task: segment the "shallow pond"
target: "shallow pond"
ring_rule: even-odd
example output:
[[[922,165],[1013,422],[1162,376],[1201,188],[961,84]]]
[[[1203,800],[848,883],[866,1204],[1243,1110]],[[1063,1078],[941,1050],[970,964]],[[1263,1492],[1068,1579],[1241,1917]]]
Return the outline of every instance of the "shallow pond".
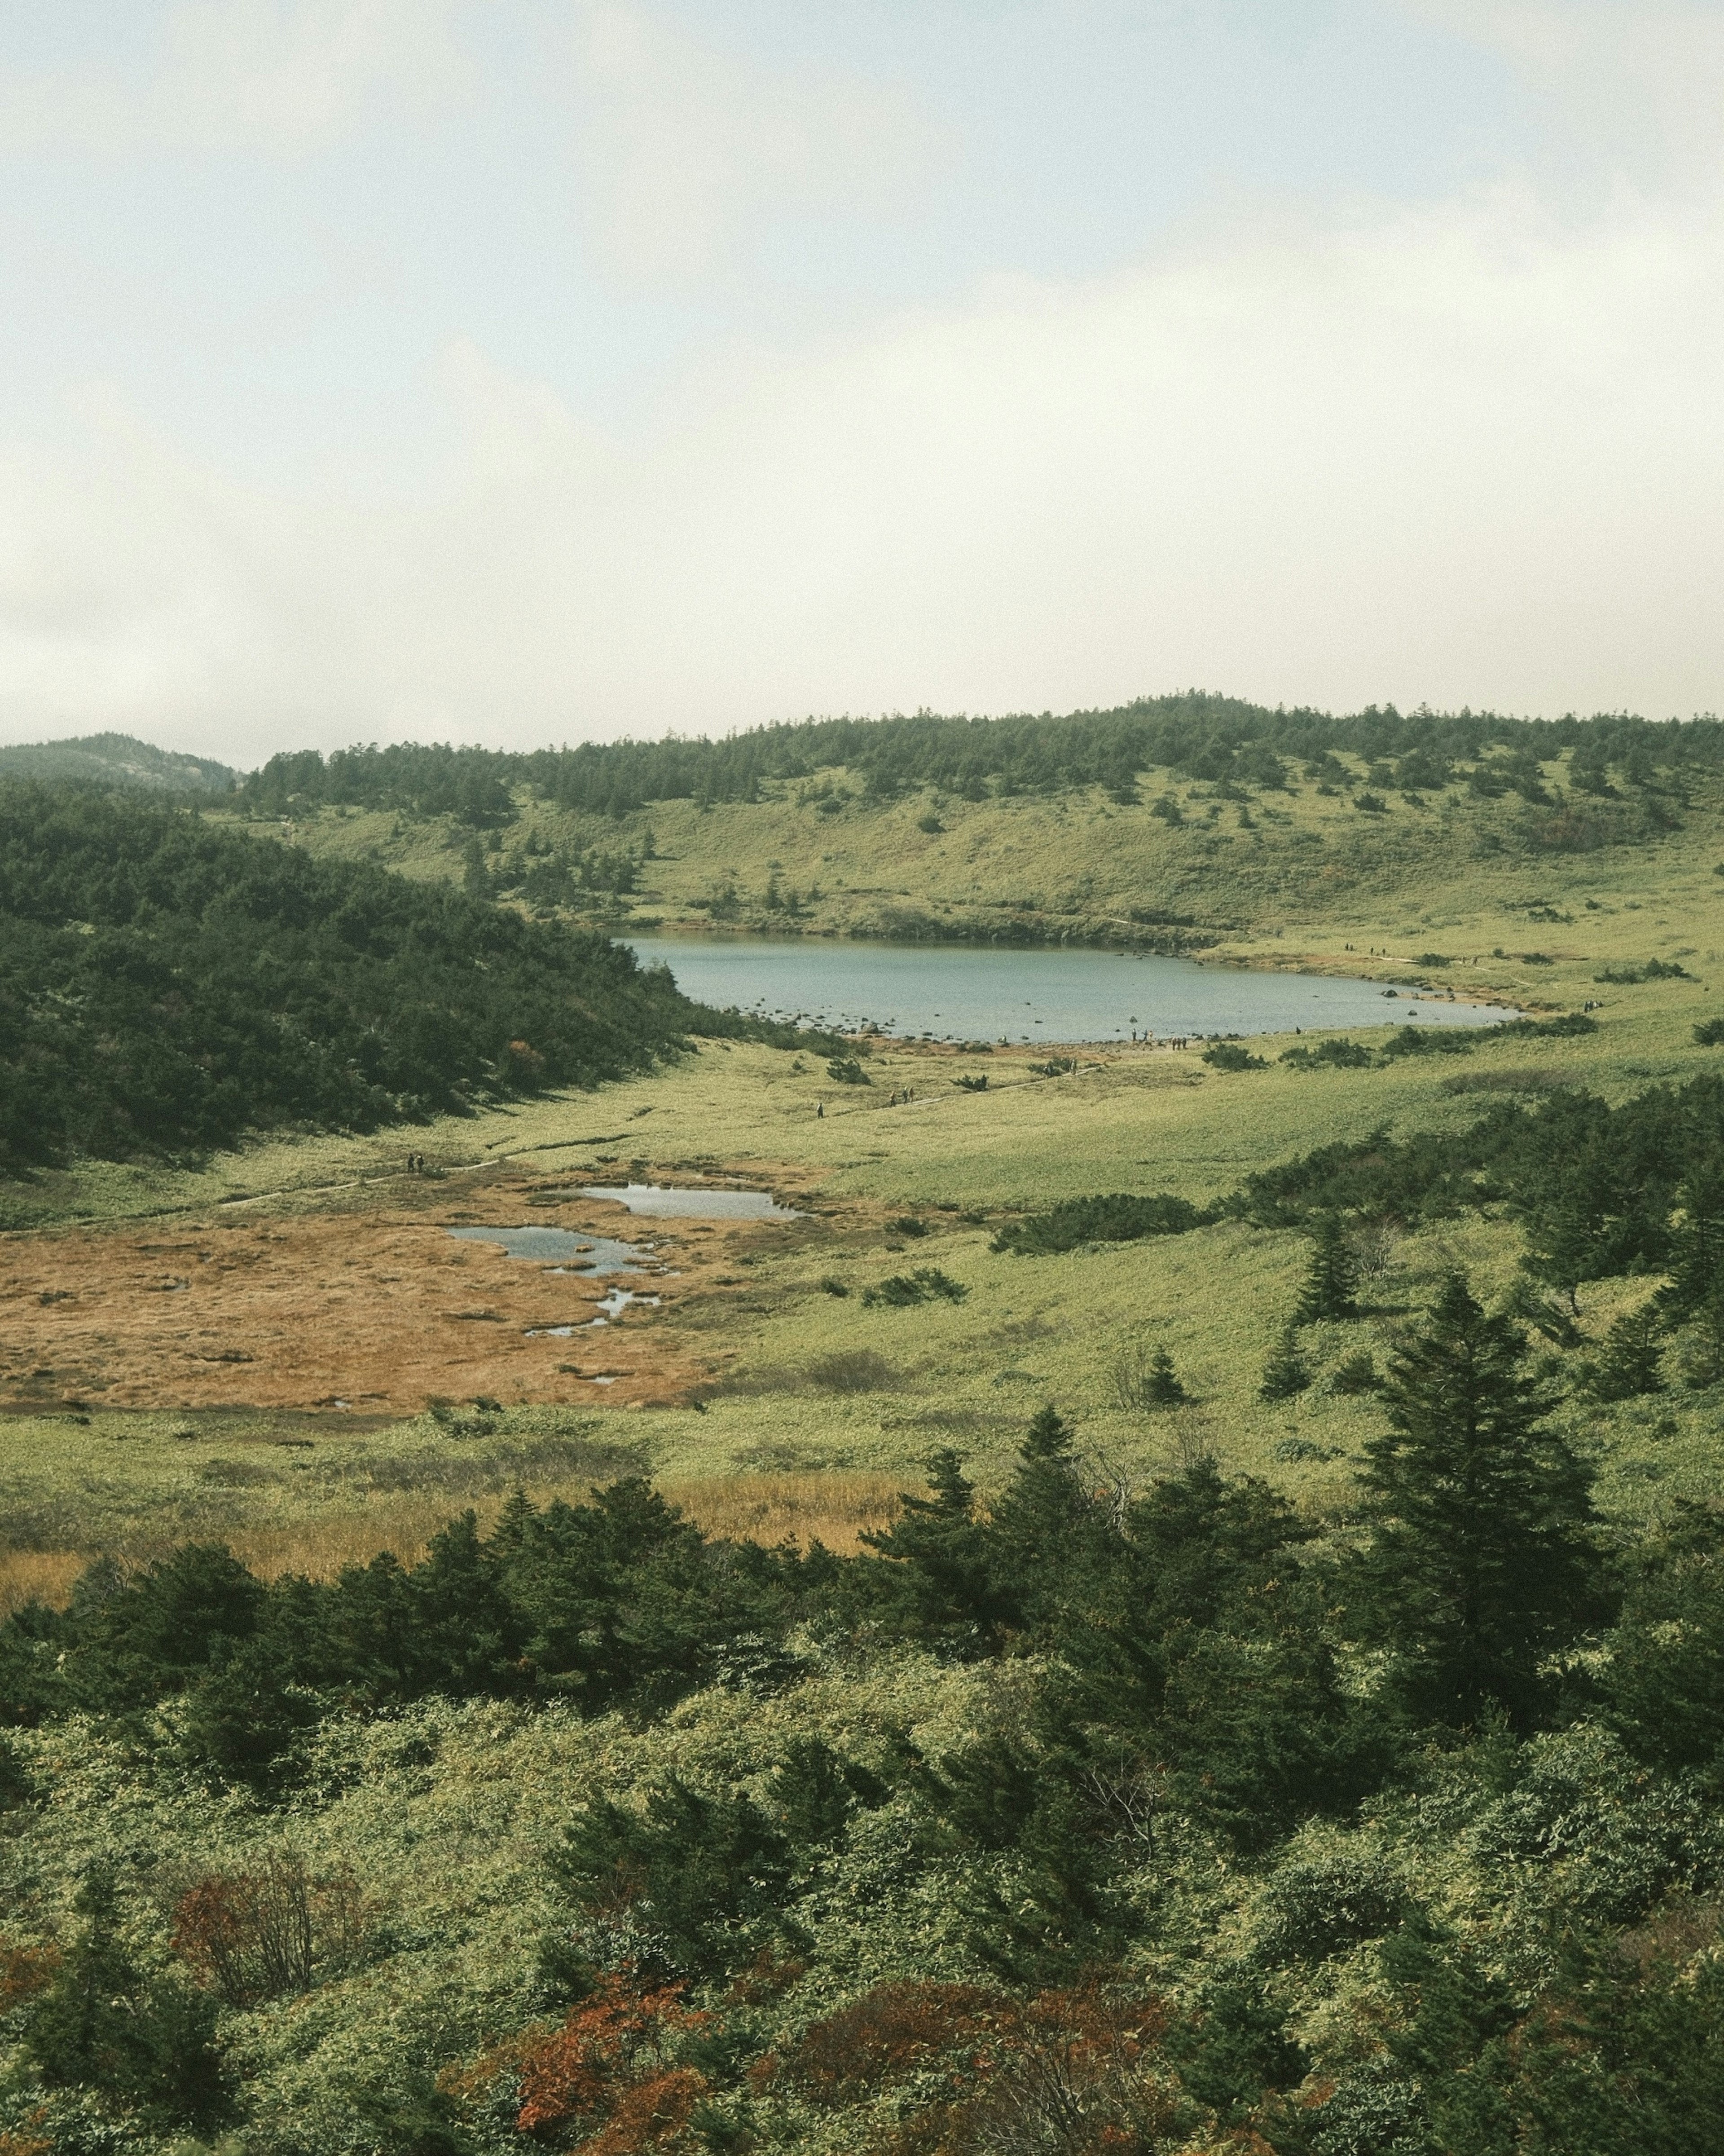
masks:
[[[658,1262],[652,1251],[619,1240],[546,1226],[527,1225],[516,1228],[464,1226],[448,1229],[447,1233],[455,1239],[500,1245],[508,1256],[567,1267],[571,1271],[597,1274],[639,1270],[654,1266]]]
[[[700,1002],[852,1031],[873,1026],[889,1033],[961,1041],[1080,1043],[1123,1040],[1146,1031],[1159,1036],[1286,1032],[1296,1028],[1363,1028],[1391,1023],[1494,1024],[1515,1014],[1497,1007],[1388,992],[1372,982],[1203,965],[1190,960],[1087,950],[1010,950],[972,946],[918,946],[809,938],[777,940],[716,936],[707,938],[639,937],[629,941],[644,964],[668,966],[683,992]]]
[[[582,1197],[620,1203],[634,1215],[664,1219],[790,1219],[800,1217],[793,1209],[780,1206],[770,1192],[659,1186],[632,1183],[624,1187],[586,1187],[580,1191]]]

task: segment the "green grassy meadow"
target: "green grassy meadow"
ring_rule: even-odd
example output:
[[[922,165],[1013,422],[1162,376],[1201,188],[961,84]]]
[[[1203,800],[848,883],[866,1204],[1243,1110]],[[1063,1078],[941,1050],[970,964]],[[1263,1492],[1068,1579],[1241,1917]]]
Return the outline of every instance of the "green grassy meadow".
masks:
[[[1714,994],[1705,978],[1600,988],[1590,957],[1552,967],[1547,1002],[1603,998],[1598,1033],[1577,1039],[1485,1039],[1470,1056],[1409,1056],[1375,1070],[1214,1071],[1193,1055],[1107,1050],[1057,1079],[996,1053],[985,1093],[956,1087],[965,1057],[886,1045],[869,1061],[870,1086],[834,1089],[817,1060],[764,1046],[711,1042],[653,1076],[434,1125],[412,1140],[446,1172],[449,1198],[500,1161],[530,1163],[547,1177],[672,1179],[721,1169],[772,1184],[813,1210],[797,1229],[755,1229],[735,1272],[664,1317],[711,1373],[695,1408],[588,1413],[515,1405],[450,1429],[428,1414],[383,1428],[263,1411],[57,1414],[8,1418],[1,1487],[16,1563],[30,1552],[80,1552],[154,1550],[187,1534],[225,1534],[269,1564],[346,1563],[370,1543],[413,1549],[450,1509],[491,1507],[511,1484],[578,1493],[602,1470],[644,1467],[700,1505],[705,1486],[735,1478],[796,1478],[808,1518],[840,1516],[849,1493],[918,1485],[921,1464],[937,1445],[956,1445],[984,1491],[1003,1479],[1029,1417],[1050,1399],[1076,1421],[1097,1467],[1137,1478],[1197,1451],[1270,1480],[1321,1512],[1342,1505],[1375,1404],[1327,1389],[1335,1367],[1362,1351],[1383,1362],[1397,1329],[1457,1262],[1499,1299],[1516,1284],[1521,1240],[1511,1223],[1475,1214],[1387,1242],[1360,1321],[1306,1334],[1316,1382],[1295,1401],[1271,1406],[1257,1397],[1263,1363],[1296,1301],[1307,1239],[1227,1219],[1186,1236],[1029,1258],[989,1249],[1002,1222],[1058,1198],[1116,1190],[1216,1199],[1256,1170],[1337,1139],[1465,1125],[1496,1100],[1573,1085],[1617,1098],[1714,1065],[1691,1032]],[[30,1194],[59,1219],[121,1222],[240,1208],[246,1216],[386,1203],[398,1184],[403,1137],[272,1142],[178,1173],[102,1165]],[[1601,1462],[1603,1501],[1631,1515],[1716,1490],[1724,1460],[1715,1402],[1675,1388],[1655,1403],[1569,1409]],[[890,1274],[933,1265],[966,1290],[962,1301],[867,1308],[863,1293]],[[1172,1412],[1131,1408],[1121,1394],[1137,1359],[1168,1350],[1193,1399]],[[1622,1280],[1582,1288],[1582,1327],[1591,1337],[1644,1296],[1647,1282]],[[7,1239],[14,1263],[54,1224],[40,1218]],[[859,1353],[872,1360],[858,1373],[825,1367]],[[1270,1059],[1290,1043],[1272,1037],[1252,1045]]]

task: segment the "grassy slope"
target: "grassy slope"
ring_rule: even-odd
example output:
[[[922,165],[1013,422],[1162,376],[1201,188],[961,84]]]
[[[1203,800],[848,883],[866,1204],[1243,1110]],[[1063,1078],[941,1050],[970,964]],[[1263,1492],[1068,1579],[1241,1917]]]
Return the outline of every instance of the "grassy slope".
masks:
[[[1454,1082],[1562,1079],[1619,1096],[1711,1065],[1691,1025],[1718,1006],[1724,825],[1712,801],[1691,803],[1680,829],[1650,844],[1517,861],[1489,844],[1520,829],[1521,804],[1452,797],[1448,812],[1396,807],[1383,824],[1307,789],[1214,844],[1095,799],[947,804],[953,830],[925,844],[915,878],[965,851],[1050,878],[1052,864],[1085,859],[1116,896],[1140,873],[1142,901],[1225,902],[1256,927],[1224,947],[1237,957],[1342,963],[1400,979],[1425,947],[1465,962],[1465,987],[1562,1007],[1600,998],[1601,1031],[1588,1039],[1492,1044],[1467,1060],[1408,1059],[1383,1070],[1216,1074],[1191,1058],[1109,1051],[1068,1079],[1036,1079],[1015,1056],[995,1055],[985,1094],[955,1090],[956,1062],[906,1047],[878,1056],[872,1087],[834,1093],[815,1059],[718,1044],[654,1076],[414,1132],[411,1142],[452,1171],[597,1132],[629,1129],[639,1172],[664,1178],[721,1162],[818,1190],[832,1209],[823,1240],[778,1248],[769,1237],[731,1291],[683,1307],[717,1388],[703,1415],[680,1409],[589,1418],[671,1479],[827,1475],[798,1501],[788,1482],[760,1502],[805,1510],[839,1537],[880,1502],[880,1476],[909,1476],[936,1443],[959,1443],[985,1483],[998,1476],[1029,1413],[1050,1396],[1076,1414],[1096,1450],[1135,1470],[1198,1444],[1314,1498],[1337,1496],[1373,1409],[1316,1389],[1290,1406],[1267,1408],[1255,1395],[1265,1355],[1296,1297],[1302,1240],[1226,1224],[1183,1240],[1031,1260],[991,1255],[988,1214],[1090,1191],[1174,1189],[1203,1199],[1231,1188],[1250,1170],[1335,1138],[1469,1120],[1492,1097]],[[192,1446],[165,1417],[9,1422],[4,1498],[40,1522],[80,1487],[83,1527],[32,1536],[38,1544],[156,1539],[167,1525],[245,1533],[260,1559],[306,1556],[312,1530],[342,1555],[369,1536],[412,1548],[439,1506],[494,1487],[480,1468],[449,1480],[446,1439],[428,1421],[319,1444],[316,1476],[214,1419]],[[17,1226],[203,1210],[248,1194],[257,1209],[386,1201],[407,1138],[271,1140],[192,1172],[102,1165],[11,1194]],[[771,803],[699,814],[685,803],[653,811],[665,889],[695,890],[728,856],[745,886],[776,859],[795,883],[794,833],[843,857],[850,895],[909,844],[917,804],[847,808],[838,817]],[[1631,1509],[1718,1486],[1721,1446],[1711,1396],[1673,1392],[1655,1405],[1578,1413],[1600,1443],[1609,1500]],[[1312,1337],[1320,1367],[1366,1346],[1381,1355],[1396,1312],[1419,1305],[1443,1265],[1462,1259],[1494,1290],[1512,1280],[1519,1245],[1508,1224],[1472,1220],[1409,1240],[1375,1291],[1383,1315]],[[434,829],[378,834],[371,818],[331,814],[300,835],[323,850],[387,849],[410,871],[449,874],[457,860]],[[1142,1348],[1167,1343],[1197,1398],[1182,1414],[1146,1417],[1116,1404],[1116,1368]],[[894,1312],[822,1291],[824,1276],[859,1290],[888,1271],[936,1263],[971,1291],[963,1304]],[[890,1389],[844,1395],[811,1383],[810,1365],[859,1347],[882,1354],[896,1376]],[[1302,824],[1334,832],[1298,891],[1305,911],[1275,920]],[[519,1409],[464,1442],[469,1458],[543,1437],[545,1410]],[[1604,963],[1680,956],[1696,979],[1599,986]],[[1631,1282],[1601,1283],[1582,1297],[1590,1331],[1644,1290]],[[892,1251],[891,1210],[917,1207],[934,1232]],[[1152,866],[1184,859],[1190,886],[1150,882]],[[1549,952],[1550,966],[1491,957],[1496,948]],[[223,1458],[265,1466],[261,1477],[222,1474]],[[546,1172],[572,1173],[578,1152],[546,1155]],[[908,1108],[885,1105],[906,1081],[921,1096]],[[1337,1457],[1285,1456],[1296,1440]],[[1534,904],[1573,919],[1530,921]]]
[[[1470,1118],[1491,1096],[1446,1091],[1444,1081],[1520,1073],[1595,1085],[1614,1096],[1708,1066],[1716,1054],[1692,1045],[1691,1022],[1715,998],[1699,981],[1612,990],[1596,1037],[1484,1046],[1471,1059],[1407,1060],[1380,1071],[1213,1073],[1188,1058],[1116,1054],[1069,1078],[1042,1081],[998,1056],[987,1094],[962,1093],[946,1082],[959,1062],[898,1050],[877,1059],[875,1082],[812,1117],[819,1069],[772,1049],[712,1045],[670,1072],[604,1089],[597,1125],[615,1131],[637,1118],[639,1158],[660,1179],[717,1161],[817,1188],[831,1210],[818,1240],[761,1236],[758,1255],[731,1288],[682,1309],[716,1386],[703,1414],[670,1409],[578,1418],[519,1408],[459,1441],[465,1467],[452,1472],[449,1438],[428,1419],[382,1432],[319,1433],[316,1472],[229,1419],[119,1414],[8,1423],[3,1500],[18,1517],[59,1524],[34,1543],[157,1543],[165,1531],[238,1532],[264,1563],[338,1561],[370,1539],[414,1548],[437,1513],[500,1487],[485,1458],[559,1432],[628,1442],[658,1473],[681,1484],[736,1476],[831,1478],[779,1496],[777,1526],[800,1503],[833,1535],[879,1504],[880,1476],[908,1477],[936,1444],[957,1443],[985,1485],[998,1478],[1029,1413],[1049,1397],[1078,1415],[1090,1447],[1135,1472],[1197,1445],[1314,1500],[1338,1498],[1374,1407],[1316,1389],[1292,1404],[1270,1408],[1255,1398],[1263,1359],[1294,1302],[1306,1247],[1300,1237],[1224,1224],[1181,1240],[1026,1260],[990,1253],[991,1224],[961,1217],[1090,1189],[1174,1188],[1202,1197],[1232,1188],[1248,1170],[1333,1137]],[[149,1178],[106,1169],[80,1194],[121,1211],[150,1199],[207,1209],[224,1193],[299,1188],[267,1204],[364,1202],[367,1170],[385,1195],[396,1150],[379,1142],[325,1139],[220,1159],[202,1175]],[[1576,1413],[1601,1447],[1607,1502],[1630,1511],[1718,1487],[1724,1448],[1713,1396],[1674,1391],[1660,1401]],[[1408,1240],[1374,1294],[1381,1315],[1307,1336],[1320,1371],[1364,1347],[1382,1356],[1397,1312],[1420,1305],[1442,1268],[1460,1260],[1493,1292],[1512,1281],[1519,1241],[1508,1224],[1469,1219]],[[451,1167],[593,1131],[595,1101],[579,1096],[433,1128],[423,1144]],[[1190,1409],[1160,1417],[1122,1409],[1114,1394],[1116,1368],[1140,1348],[1167,1343],[1197,1399]],[[859,1291],[890,1270],[936,1264],[971,1291],[960,1306],[863,1309]],[[847,1395],[821,1388],[809,1368],[857,1348],[884,1356],[895,1378],[887,1389]],[[1583,1292],[1587,1329],[1598,1331],[1645,1286],[1622,1281]],[[526,1473],[536,1487],[581,1486],[585,1471],[548,1463]],[[906,1243],[888,1224],[895,1207],[916,1206],[932,1232]],[[1590,974],[1562,968],[1554,989],[1577,995]],[[922,1096],[907,1109],[884,1104],[907,1078]],[[1337,1456],[1286,1457],[1292,1440]],[[829,1276],[854,1291],[839,1299],[820,1287]]]
[[[1648,840],[1554,851],[1538,834],[1561,836],[1565,766],[1544,766],[1552,804],[1534,810],[1513,794],[1483,800],[1456,785],[1417,804],[1391,793],[1383,814],[1361,813],[1349,792],[1323,795],[1311,785],[1231,803],[1160,772],[1143,775],[1139,805],[1122,808],[1097,789],[975,803],[925,793],[886,805],[852,798],[837,815],[820,814],[809,781],[782,787],[756,805],[664,802],[624,822],[566,814],[522,798],[521,823],[504,836],[511,850],[536,842],[615,853],[651,834],[656,852],[634,898],[611,905],[608,917],[668,927],[710,922],[701,905],[735,886],[738,925],[819,934],[901,932],[908,917],[957,933],[993,933],[1013,918],[1049,941],[1065,935],[1122,940],[1156,932],[1131,921],[1132,911],[1198,921],[1219,956],[1341,967],[1378,946],[1383,978],[1411,978],[1433,948],[1465,963],[1466,987],[1535,995],[1549,985],[1544,970],[1492,952],[1650,957],[1717,933],[1724,881],[1707,882],[1724,846],[1724,795],[1711,779],[1698,783],[1675,829]],[[292,829],[314,850],[374,856],[413,876],[458,874],[461,839],[447,824],[332,808]],[[1639,799],[1593,803],[1567,797],[1594,838],[1643,828]],[[803,908],[797,920],[763,910],[773,875]],[[1152,812],[1162,793],[1173,795],[1188,820],[1173,827]],[[917,828],[932,813],[947,827],[934,834]],[[1576,916],[1573,922],[1532,917],[1539,910]]]

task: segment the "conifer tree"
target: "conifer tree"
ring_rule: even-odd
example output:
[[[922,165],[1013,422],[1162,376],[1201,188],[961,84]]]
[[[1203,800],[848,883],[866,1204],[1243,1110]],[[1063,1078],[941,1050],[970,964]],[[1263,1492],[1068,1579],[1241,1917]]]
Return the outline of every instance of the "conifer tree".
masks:
[[[124,1941],[113,1876],[105,1867],[92,1868],[72,1905],[85,1923],[54,1983],[35,2005],[25,2028],[23,2054],[42,2082],[51,2087],[87,2090],[107,2109],[128,2114],[141,2127],[166,2128],[214,2123],[229,2109],[223,2069],[214,2042],[214,2009],[202,1994],[168,1979],[147,1979]]]
[[[1152,1357],[1142,1382],[1142,1397],[1146,1404],[1157,1408],[1169,1408],[1183,1404],[1188,1397],[1187,1389],[1177,1374],[1171,1356],[1166,1348],[1156,1349]]]
[[[919,1628],[938,1650],[962,1654],[985,1651],[993,1641],[1002,1614],[993,1582],[993,1563],[988,1529],[975,1517],[973,1486],[963,1473],[962,1456],[952,1448],[941,1448],[926,1463],[930,1495],[900,1493],[899,1514],[885,1532],[864,1534],[861,1541],[885,1558],[899,1561]]]
[[[1671,1237],[1670,1285],[1661,1291],[1660,1301],[1674,1317],[1689,1317],[1716,1301],[1724,1289],[1724,1168],[1708,1160],[1686,1177],[1676,1194],[1680,1214]]]
[[[1664,1329],[1655,1300],[1618,1319],[1606,1335],[1601,1356],[1592,1377],[1592,1390],[1598,1398],[1612,1402],[1663,1391],[1665,1386],[1660,1367]]]
[[[1391,1687],[1415,1718],[1464,1727],[1496,1706],[1522,1728],[1535,1723],[1547,1690],[1541,1665],[1603,1613],[1602,1575],[1588,1468],[1547,1420],[1553,1403],[1527,1370],[1526,1339],[1506,1316],[1486,1316],[1460,1272],[1449,1275],[1426,1326],[1394,1358],[1382,1395],[1390,1429],[1368,1442],[1363,1481],[1372,1517],[1371,1541],[1357,1563],[1367,1630],[1392,1654]]]
[[[1284,1330],[1265,1368],[1259,1394],[1265,1402],[1276,1403],[1292,1398],[1309,1388],[1311,1382],[1311,1370],[1299,1352],[1296,1326],[1290,1323]]]
[[[1314,1249],[1296,1316],[1296,1323],[1301,1325],[1328,1320],[1343,1320],[1357,1317],[1357,1269],[1346,1242],[1343,1224],[1338,1214],[1321,1214],[1316,1224]]]

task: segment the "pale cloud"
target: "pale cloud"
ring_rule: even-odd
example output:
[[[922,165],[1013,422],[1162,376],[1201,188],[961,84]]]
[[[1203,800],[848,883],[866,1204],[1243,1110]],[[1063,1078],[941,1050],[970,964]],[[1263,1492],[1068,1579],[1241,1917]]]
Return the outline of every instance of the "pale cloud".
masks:
[[[513,378],[470,346],[448,355],[441,386],[460,440],[440,481],[419,501],[238,491],[110,410],[87,416],[81,459],[13,470],[0,491],[0,721],[12,732],[50,706],[85,723],[150,724],[240,760],[282,740],[434,732],[514,741],[741,723],[813,708],[1018,708],[1103,701],[1189,681],[1344,708],[1383,698],[1531,710],[1716,707],[1724,662],[1716,596],[1724,543],[1724,434],[1709,413],[1724,316],[1724,235],[1625,210],[1577,235],[1512,189],[1459,205],[1241,239],[1086,285],[1011,285],[818,356],[731,363],[690,376],[629,439],[596,437],[545,384]]]
[[[704,44],[660,15],[618,0],[586,0],[577,12],[574,84],[582,215],[608,272],[629,284],[700,282],[731,266],[739,248],[762,222],[820,216],[879,216],[903,203],[940,163],[947,146],[907,90],[829,68],[765,65]]]
[[[160,34],[151,64],[137,73],[95,69],[31,74],[15,69],[0,75],[0,150],[12,155],[48,148],[107,157],[137,151],[301,151],[351,126],[372,96],[384,90],[419,104],[448,96],[462,79],[464,66],[452,35],[453,0],[177,0],[162,13]]]
[[[1061,708],[1193,683],[1344,709],[1373,701],[1685,713],[1724,705],[1724,432],[1716,362],[1724,341],[1724,203],[1688,151],[1664,173],[1568,194],[1537,163],[1444,202],[1243,208],[1103,277],[1004,278],[796,348],[739,339],[690,358],[623,424],[598,428],[571,389],[500,359],[484,335],[449,336],[425,378],[401,387],[433,408],[411,486],[386,465],[331,464],[270,487],[242,484],[185,434],[147,424],[119,388],[80,393],[59,434],[0,443],[0,732],[15,738],[107,725],[139,729],[247,763],[286,743],[436,734],[509,742],[730,726],[817,710]],[[582,15],[583,48],[640,146],[676,131],[676,83],[711,105],[673,177],[623,182],[605,211],[613,242],[642,274],[698,279],[767,217],[814,198],[890,132],[859,121],[849,139],[756,141],[788,77],[711,75],[647,18],[606,7]],[[1587,85],[1629,66],[1625,9],[1470,8],[1572,122]],[[1689,8],[1690,71],[1700,76],[1707,16]],[[1597,33],[1581,54],[1566,38],[1574,18]],[[1676,130],[1647,122],[1648,160]]]
[[[1552,112],[1567,138],[1571,159],[1654,192],[1724,185],[1724,8],[1700,0],[1412,0],[1410,13],[1470,38],[1510,61]]]

